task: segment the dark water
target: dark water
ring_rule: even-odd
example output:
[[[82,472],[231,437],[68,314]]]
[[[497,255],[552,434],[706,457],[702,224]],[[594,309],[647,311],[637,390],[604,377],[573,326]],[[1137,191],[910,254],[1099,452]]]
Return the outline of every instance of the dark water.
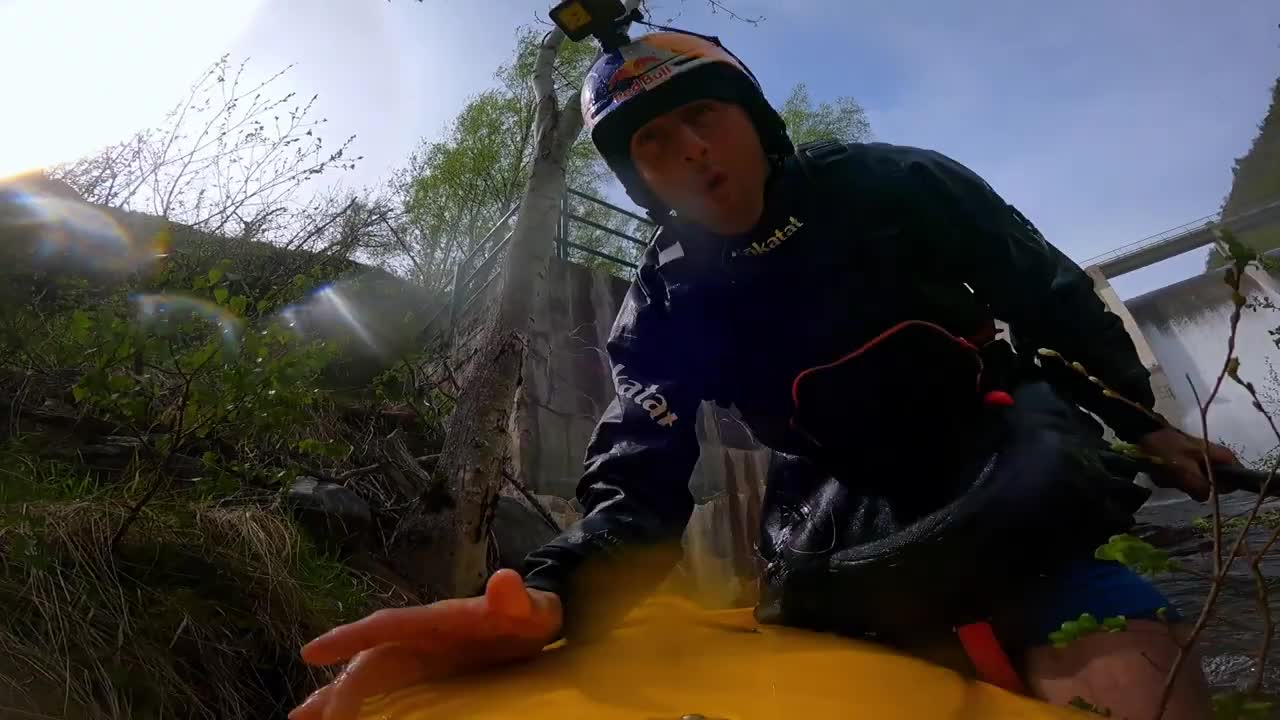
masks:
[[[1232,565],[1200,643],[1204,659],[1203,664],[1211,682],[1216,688],[1243,687],[1254,675],[1264,627],[1262,610],[1257,599],[1257,584],[1245,558],[1238,558]],[[1157,499],[1140,512],[1138,534],[1146,536],[1150,542],[1167,550],[1180,566],[1206,576],[1214,574],[1211,534],[1194,529],[1191,524],[1196,518],[1209,517],[1210,506],[1187,499]],[[1190,622],[1195,620],[1202,608],[1210,587],[1208,581],[1184,572],[1175,572],[1153,580]],[[1280,554],[1270,551],[1261,565],[1264,577],[1268,579],[1271,597],[1268,604],[1274,622],[1280,623],[1280,587]],[[1221,498],[1224,517],[1243,515],[1253,507],[1257,497],[1246,493],[1234,493]],[[1273,646],[1268,655],[1264,687],[1270,692],[1280,692],[1280,655]],[[1255,550],[1261,548],[1274,530],[1256,526],[1247,536],[1246,543]],[[1223,556],[1228,555],[1239,531],[1223,530]],[[1270,499],[1262,505],[1262,512],[1280,509],[1280,501]]]

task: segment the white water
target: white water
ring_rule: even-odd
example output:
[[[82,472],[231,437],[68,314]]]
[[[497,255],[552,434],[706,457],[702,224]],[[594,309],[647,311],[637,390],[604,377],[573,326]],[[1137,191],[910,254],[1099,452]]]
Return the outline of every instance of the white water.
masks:
[[[1195,386],[1202,402],[1207,400],[1226,359],[1232,305],[1231,292],[1219,272],[1195,277],[1125,301],[1168,377],[1176,399],[1177,414],[1169,419],[1187,431],[1201,436],[1201,417],[1188,377]],[[1208,412],[1208,437],[1231,446],[1247,462],[1258,458],[1277,446],[1276,438],[1263,415],[1253,408],[1250,395],[1227,377]],[[1272,365],[1280,369],[1280,352],[1268,331],[1280,327],[1280,311],[1262,308],[1244,310],[1237,333],[1235,355],[1241,359],[1240,377],[1253,382],[1269,413],[1280,411],[1280,381],[1271,370]],[[1280,304],[1271,277],[1246,275],[1241,284],[1241,291],[1251,302],[1266,298]]]

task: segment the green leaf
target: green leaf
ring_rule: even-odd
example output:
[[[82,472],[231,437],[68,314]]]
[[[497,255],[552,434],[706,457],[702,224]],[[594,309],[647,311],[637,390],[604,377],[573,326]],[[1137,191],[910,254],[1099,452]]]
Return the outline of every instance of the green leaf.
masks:
[[[1229,691],[1213,696],[1212,701],[1214,720],[1264,720],[1269,717],[1274,703],[1269,700],[1238,691]]]
[[[217,303],[220,305],[224,304],[227,300],[230,292],[224,287],[219,287],[214,289],[214,297]]]
[[[122,402],[121,407],[126,416],[135,421],[141,421],[145,420],[148,408],[147,401],[139,396],[135,395]]]
[[[236,295],[230,299],[229,306],[232,311],[238,315],[243,315],[249,299],[242,295]]]
[[[109,377],[107,383],[109,391],[120,393],[133,389],[135,386],[133,379],[126,375],[118,374]]]
[[[1084,697],[1076,696],[1068,702],[1068,706],[1106,717],[1111,717],[1111,712],[1109,708],[1100,708],[1082,698]]]
[[[80,402],[84,401],[91,393],[90,389],[81,384],[78,384],[73,387],[72,391],[75,401]]]
[[[70,331],[72,339],[81,343],[87,343],[91,338],[92,324],[92,320],[88,313],[83,310],[75,310],[72,315]]]
[[[1119,632],[1127,629],[1127,618],[1123,616],[1106,617],[1103,621],[1103,627],[1110,632]]]
[[[1108,543],[1095,549],[1095,558],[1102,560],[1116,561],[1143,575],[1152,575],[1177,569],[1176,563],[1169,559],[1167,553],[1131,535],[1117,535],[1111,537]]]
[[[211,285],[217,283],[224,275],[224,269],[221,267],[215,267],[208,271],[207,277],[208,283]]]
[[[162,455],[168,452],[173,442],[173,437],[169,434],[162,434],[157,437],[155,444],[156,450]]]
[[[271,303],[267,300],[264,299],[257,302],[255,306],[258,313],[264,313],[271,307]]]

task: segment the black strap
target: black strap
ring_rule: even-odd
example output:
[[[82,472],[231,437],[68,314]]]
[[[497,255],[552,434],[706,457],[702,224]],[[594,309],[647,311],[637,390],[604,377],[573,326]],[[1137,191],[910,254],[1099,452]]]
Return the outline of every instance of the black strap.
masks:
[[[800,144],[796,150],[796,154],[806,178],[811,182],[816,182],[821,169],[825,166],[844,157],[849,151],[847,144],[834,138],[825,138]]]

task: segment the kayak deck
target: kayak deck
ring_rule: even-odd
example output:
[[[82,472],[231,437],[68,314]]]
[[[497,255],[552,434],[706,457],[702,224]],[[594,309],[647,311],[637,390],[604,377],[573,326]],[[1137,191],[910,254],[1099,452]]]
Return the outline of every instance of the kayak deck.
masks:
[[[653,598],[641,606],[607,637],[574,647],[554,645],[535,661],[406,689],[367,703],[361,718],[395,720],[459,719],[467,720],[591,718],[601,720],[770,720],[786,718],[873,718],[880,720],[931,718],[981,718],[989,720],[1080,718],[1079,711],[1056,707],[965,678],[959,674],[873,644],[805,630],[756,624],[749,608],[709,612],[673,598]]]

